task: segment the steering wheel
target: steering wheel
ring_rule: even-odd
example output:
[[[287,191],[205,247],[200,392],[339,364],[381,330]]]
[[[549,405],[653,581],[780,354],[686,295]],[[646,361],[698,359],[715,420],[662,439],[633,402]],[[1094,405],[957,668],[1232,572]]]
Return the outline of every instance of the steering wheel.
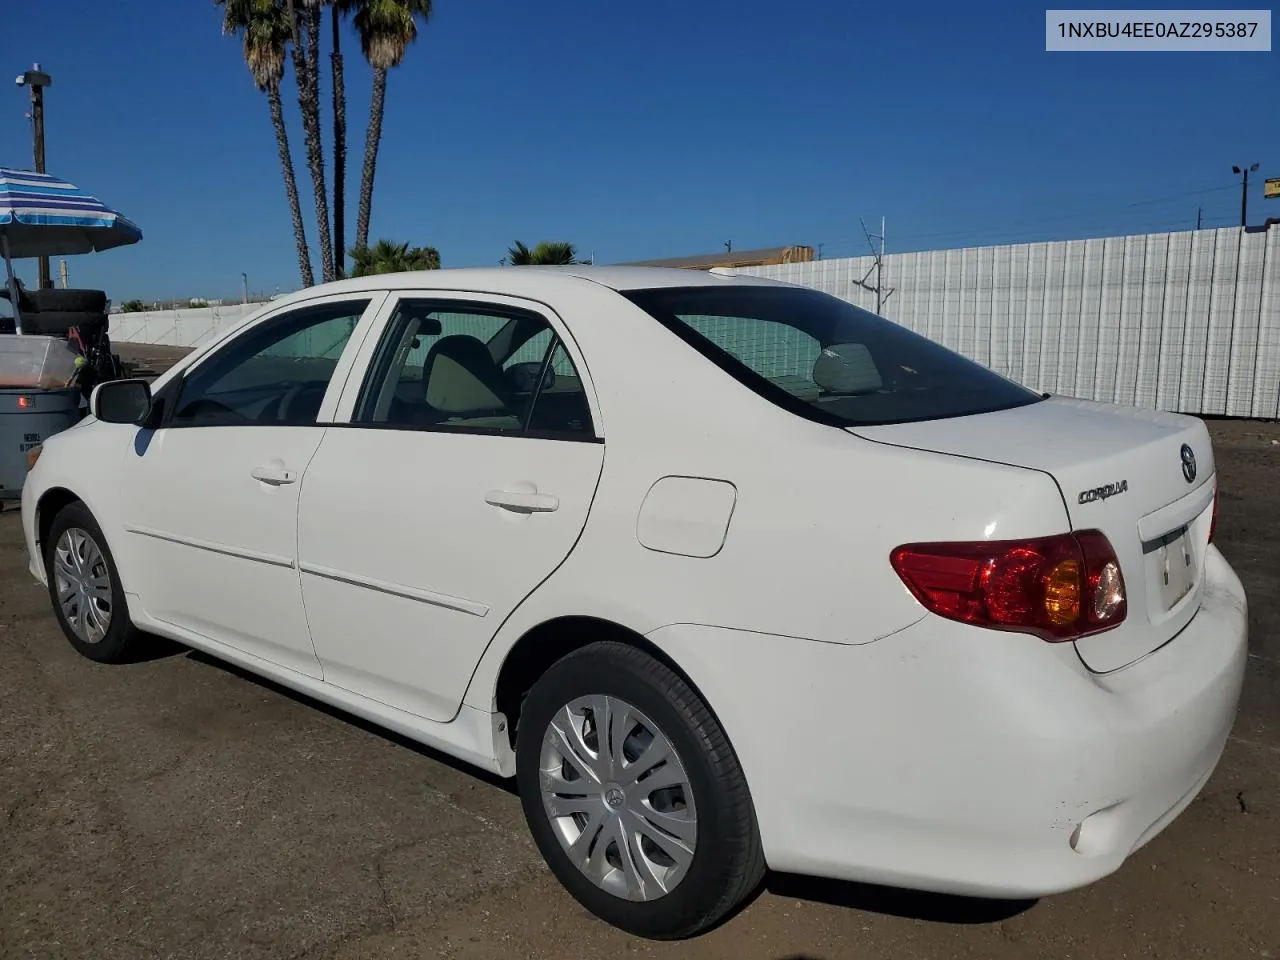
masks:
[[[229,423],[251,423],[251,419],[238,411],[220,402],[207,398],[201,398],[181,408],[176,415],[182,420],[210,420]]]
[[[299,420],[309,422],[314,421],[327,389],[327,384],[309,383],[301,383],[290,388],[273,406],[275,414],[274,421],[282,423],[291,424]]]

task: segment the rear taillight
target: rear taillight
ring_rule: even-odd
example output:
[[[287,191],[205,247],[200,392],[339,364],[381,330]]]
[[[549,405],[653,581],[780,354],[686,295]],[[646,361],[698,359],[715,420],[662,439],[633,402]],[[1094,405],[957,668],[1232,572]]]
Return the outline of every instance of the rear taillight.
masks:
[[[1127,610],[1124,583],[1117,557],[1107,537],[1097,530],[1051,537],[1012,541],[921,543],[900,546],[891,553],[891,563],[908,588],[927,609],[946,618],[983,627],[1031,633],[1049,641],[1063,641],[1113,628],[1124,620]]]
[[[1215,486],[1214,496],[1212,503],[1211,521],[1208,538],[1209,543],[1213,542],[1216,531],[1216,526],[1218,521],[1219,503],[1219,487]]]

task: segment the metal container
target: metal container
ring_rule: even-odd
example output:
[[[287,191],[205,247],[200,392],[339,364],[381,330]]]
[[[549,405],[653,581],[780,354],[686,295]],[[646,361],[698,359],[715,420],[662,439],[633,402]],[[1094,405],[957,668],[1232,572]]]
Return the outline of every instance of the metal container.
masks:
[[[80,407],[81,392],[78,388],[48,389],[5,387],[0,389],[0,501],[19,500],[28,469],[28,458],[31,451],[49,437],[74,425],[83,417]]]

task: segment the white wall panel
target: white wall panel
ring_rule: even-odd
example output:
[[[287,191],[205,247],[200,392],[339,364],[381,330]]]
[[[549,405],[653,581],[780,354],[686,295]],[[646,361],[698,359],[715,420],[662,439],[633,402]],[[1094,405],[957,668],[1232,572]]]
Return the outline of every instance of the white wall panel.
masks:
[[[1234,309],[1229,332],[1229,356],[1225,400],[1225,413],[1234,416],[1249,416],[1251,411],[1255,375],[1263,290],[1263,271],[1266,252],[1267,235],[1260,233],[1242,234],[1235,278]]]
[[[1117,281],[1104,288],[1100,316],[1098,357],[1093,396],[1113,402],[1131,403],[1136,389],[1137,361],[1141,330],[1147,238],[1143,236],[1117,238],[1108,243],[1106,261],[1107,278]]]
[[[1167,234],[1147,236],[1141,298],[1134,390],[1132,396],[1119,396],[1116,401],[1153,409],[1156,405],[1156,392],[1162,347],[1161,340],[1171,237]]]
[[[1219,230],[1215,248],[1213,278],[1211,282],[1208,320],[1205,338],[1205,354],[1200,407],[1200,411],[1207,414],[1222,415],[1226,413],[1227,382],[1231,355],[1231,343],[1237,303],[1237,290],[1239,254],[1243,234],[1237,230]]]
[[[1267,231],[1262,280],[1260,320],[1255,361],[1253,394],[1249,415],[1261,418],[1280,418],[1280,228]]]

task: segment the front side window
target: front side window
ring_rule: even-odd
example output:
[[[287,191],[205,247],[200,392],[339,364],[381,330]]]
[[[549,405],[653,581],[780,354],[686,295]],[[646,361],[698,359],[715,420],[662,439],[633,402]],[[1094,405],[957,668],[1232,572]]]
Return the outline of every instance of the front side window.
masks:
[[[837,426],[871,425],[948,418],[1001,410],[1036,402],[1041,396],[908,329],[830,295],[804,288],[719,285],[624,291],[623,295],[757,393],[800,415]]]
[[[362,299],[299,308],[268,320],[233,338],[223,349],[200,365],[183,381],[169,426],[233,426],[256,425],[293,426],[314,424],[338,361],[370,300]]]
[[[510,434],[591,437],[593,433],[585,387],[556,333],[542,316],[524,311],[470,304],[446,304],[429,300],[404,300],[399,303],[375,355],[353,417],[355,423],[382,427],[463,429]]]

